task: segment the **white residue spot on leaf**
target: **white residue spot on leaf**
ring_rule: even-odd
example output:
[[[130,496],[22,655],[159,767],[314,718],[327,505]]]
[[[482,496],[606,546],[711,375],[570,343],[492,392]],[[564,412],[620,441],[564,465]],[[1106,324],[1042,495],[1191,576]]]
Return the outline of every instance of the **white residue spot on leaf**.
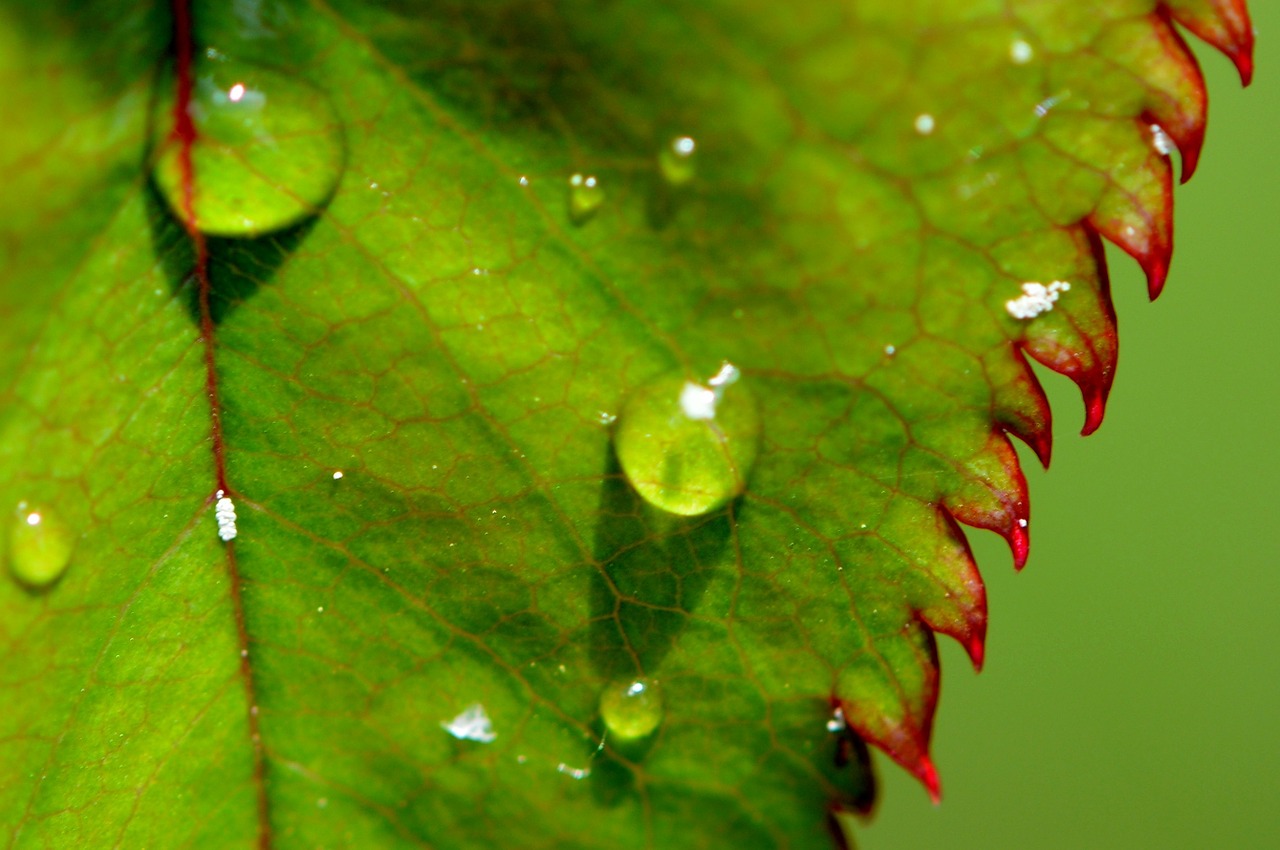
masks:
[[[1037,282],[1027,282],[1022,284],[1022,296],[1005,302],[1005,306],[1010,315],[1019,319],[1031,319],[1052,309],[1060,294],[1071,289],[1070,283],[1062,281],[1054,281],[1047,285]]]
[[[237,516],[232,499],[225,495],[224,491],[218,490],[216,494],[217,501],[215,505],[215,519],[218,529],[218,536],[224,542],[229,542],[237,537]]]
[[[832,717],[826,724],[827,731],[834,734],[844,731],[847,727],[847,722],[845,716],[841,707],[837,706],[834,710]]]
[[[340,480],[344,478],[344,472],[340,470],[336,470],[332,476],[333,480]]]
[[[461,740],[470,740],[482,743],[490,743],[496,739],[497,735],[493,730],[491,721],[481,703],[473,703],[449,722],[442,722],[441,727],[455,737]]]
[[[922,113],[915,118],[914,127],[917,133],[921,135],[928,135],[932,133],[935,128],[936,124],[934,117],[930,114],[926,113]]]
[[[1152,143],[1155,150],[1162,156],[1170,156],[1177,147],[1169,135],[1159,124],[1152,123],[1149,127],[1152,137]]]

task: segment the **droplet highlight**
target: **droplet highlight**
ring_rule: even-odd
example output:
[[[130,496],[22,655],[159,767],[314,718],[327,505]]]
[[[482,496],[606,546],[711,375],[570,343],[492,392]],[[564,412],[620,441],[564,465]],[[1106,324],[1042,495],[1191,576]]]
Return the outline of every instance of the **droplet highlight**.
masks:
[[[290,227],[315,214],[332,195],[344,170],[345,146],[343,126],[327,94],[306,82],[274,70],[223,58],[218,61],[201,61],[195,66],[191,100],[186,108],[196,135],[190,149],[194,188],[192,203],[196,227],[210,236],[252,237]],[[152,117],[154,182],[175,216],[185,221],[183,142],[176,130],[176,85],[172,71],[162,76]]]
[[[601,693],[599,708],[601,716],[610,734],[625,741],[637,740],[651,735],[661,724],[663,717],[663,704],[661,690],[657,681],[644,678],[637,678],[612,683]]]
[[[659,156],[659,171],[665,181],[672,186],[682,186],[691,182],[696,177],[696,159],[697,145],[695,139],[689,136],[678,136],[662,147]]]
[[[593,175],[584,175],[580,173],[575,173],[569,179],[569,210],[571,219],[577,224],[581,224],[593,217],[605,201],[606,196],[598,178]]]
[[[716,510],[742,493],[758,452],[760,433],[759,411],[753,395],[739,382],[740,371],[728,362],[704,384],[688,381],[682,373],[668,373],[638,388],[626,401],[615,424],[615,449],[620,464],[632,487],[651,505],[676,515],[695,516]]]
[[[11,519],[8,537],[8,548],[10,569],[15,578],[25,586],[37,589],[47,587],[60,578],[68,567],[74,548],[74,539],[63,523],[46,509],[22,506]]]

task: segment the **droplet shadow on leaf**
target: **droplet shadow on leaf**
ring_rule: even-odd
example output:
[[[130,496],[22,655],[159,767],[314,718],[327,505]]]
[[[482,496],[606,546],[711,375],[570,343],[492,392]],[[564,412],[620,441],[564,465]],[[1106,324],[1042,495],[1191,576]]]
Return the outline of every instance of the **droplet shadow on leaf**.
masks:
[[[600,569],[593,577],[590,596],[592,621],[591,656],[596,671],[606,683],[638,675],[661,679],[661,663],[683,631],[688,617],[696,608],[727,551],[732,528],[727,509],[699,517],[681,517],[651,508],[628,483],[611,444],[607,449],[594,546]],[[595,757],[591,777],[592,794],[599,805],[612,808],[631,796],[636,783],[632,765],[640,763],[660,737],[660,732],[629,741],[607,735],[603,719],[596,719],[604,744]]]
[[[281,266],[305,239],[319,218],[313,216],[283,231],[252,238],[207,237],[211,291],[210,305],[213,322],[217,325],[255,294],[261,286],[270,283]],[[146,199],[154,253],[160,260],[173,293],[183,299],[194,322],[198,325],[201,319],[198,287],[193,276],[196,260],[194,248],[182,224],[170,212],[153,181],[147,180]]]
[[[602,567],[593,576],[590,596],[592,621],[591,656],[596,671],[606,682],[629,676],[661,677],[660,664],[679,637],[728,548],[732,528],[727,509],[699,517],[681,517],[650,508],[629,485],[611,445],[607,451],[594,544],[595,557]]]

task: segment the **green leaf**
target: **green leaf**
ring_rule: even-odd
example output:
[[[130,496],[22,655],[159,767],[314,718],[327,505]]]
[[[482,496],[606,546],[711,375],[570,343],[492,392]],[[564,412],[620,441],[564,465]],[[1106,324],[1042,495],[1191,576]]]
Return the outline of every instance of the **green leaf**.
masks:
[[[1234,0],[802,3],[176,3],[168,8],[109,1],[0,7],[2,113],[19,117],[0,139],[0,503],[18,577],[41,578],[0,583],[0,819],[10,846],[817,846],[834,826],[829,813],[865,810],[873,797],[862,741],[870,741],[937,791],[937,775],[927,753],[939,679],[935,632],[957,638],[980,666],[986,596],[958,521],[1003,535],[1017,566],[1027,559],[1029,507],[1010,433],[1048,463],[1050,410],[1023,353],[1082,387],[1090,432],[1100,421],[1115,365],[1116,329],[1100,252],[1104,236],[1139,258],[1154,296],[1165,281],[1171,247],[1171,165],[1161,134],[1195,167],[1204,130],[1204,85],[1173,20],[1232,55],[1247,80],[1252,38],[1243,4]],[[689,468],[729,489],[667,514],[637,494],[690,488]],[[677,389],[691,384],[717,396],[706,425],[679,420]],[[30,553],[73,550],[63,570],[22,571]],[[614,455],[613,434],[666,434],[636,454]],[[708,383],[726,361],[742,371],[733,387]]]

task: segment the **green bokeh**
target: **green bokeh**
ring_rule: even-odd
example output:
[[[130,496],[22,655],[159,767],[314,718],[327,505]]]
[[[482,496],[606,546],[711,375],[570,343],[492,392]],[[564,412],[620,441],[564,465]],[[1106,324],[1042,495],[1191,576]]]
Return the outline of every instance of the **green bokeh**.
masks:
[[[1024,574],[1015,575],[994,536],[971,533],[990,593],[991,623],[986,670],[975,677],[957,648],[943,644],[944,685],[934,742],[945,798],[935,810],[912,780],[895,768],[881,769],[886,791],[875,824],[858,835],[862,850],[989,850],[993,848],[1157,850],[1172,848],[1272,848],[1280,835],[1280,735],[1275,722],[1279,656],[1280,534],[1274,490],[1280,463],[1272,432],[1280,407],[1276,376],[1280,201],[1275,192],[1280,114],[1280,81],[1274,73],[1280,6],[1252,3],[1259,40],[1257,82],[1242,92],[1230,64],[1209,50],[1199,50],[1211,92],[1211,126],[1200,170],[1177,198],[1177,249],[1168,287],[1156,305],[1147,305],[1141,276],[1130,259],[1112,251],[1113,284],[1122,337],[1121,364],[1104,427],[1088,440],[1078,438],[1079,400],[1067,382],[1042,375],[1057,414],[1053,469],[1043,475],[1027,457],[1034,517],[1032,555]]]

